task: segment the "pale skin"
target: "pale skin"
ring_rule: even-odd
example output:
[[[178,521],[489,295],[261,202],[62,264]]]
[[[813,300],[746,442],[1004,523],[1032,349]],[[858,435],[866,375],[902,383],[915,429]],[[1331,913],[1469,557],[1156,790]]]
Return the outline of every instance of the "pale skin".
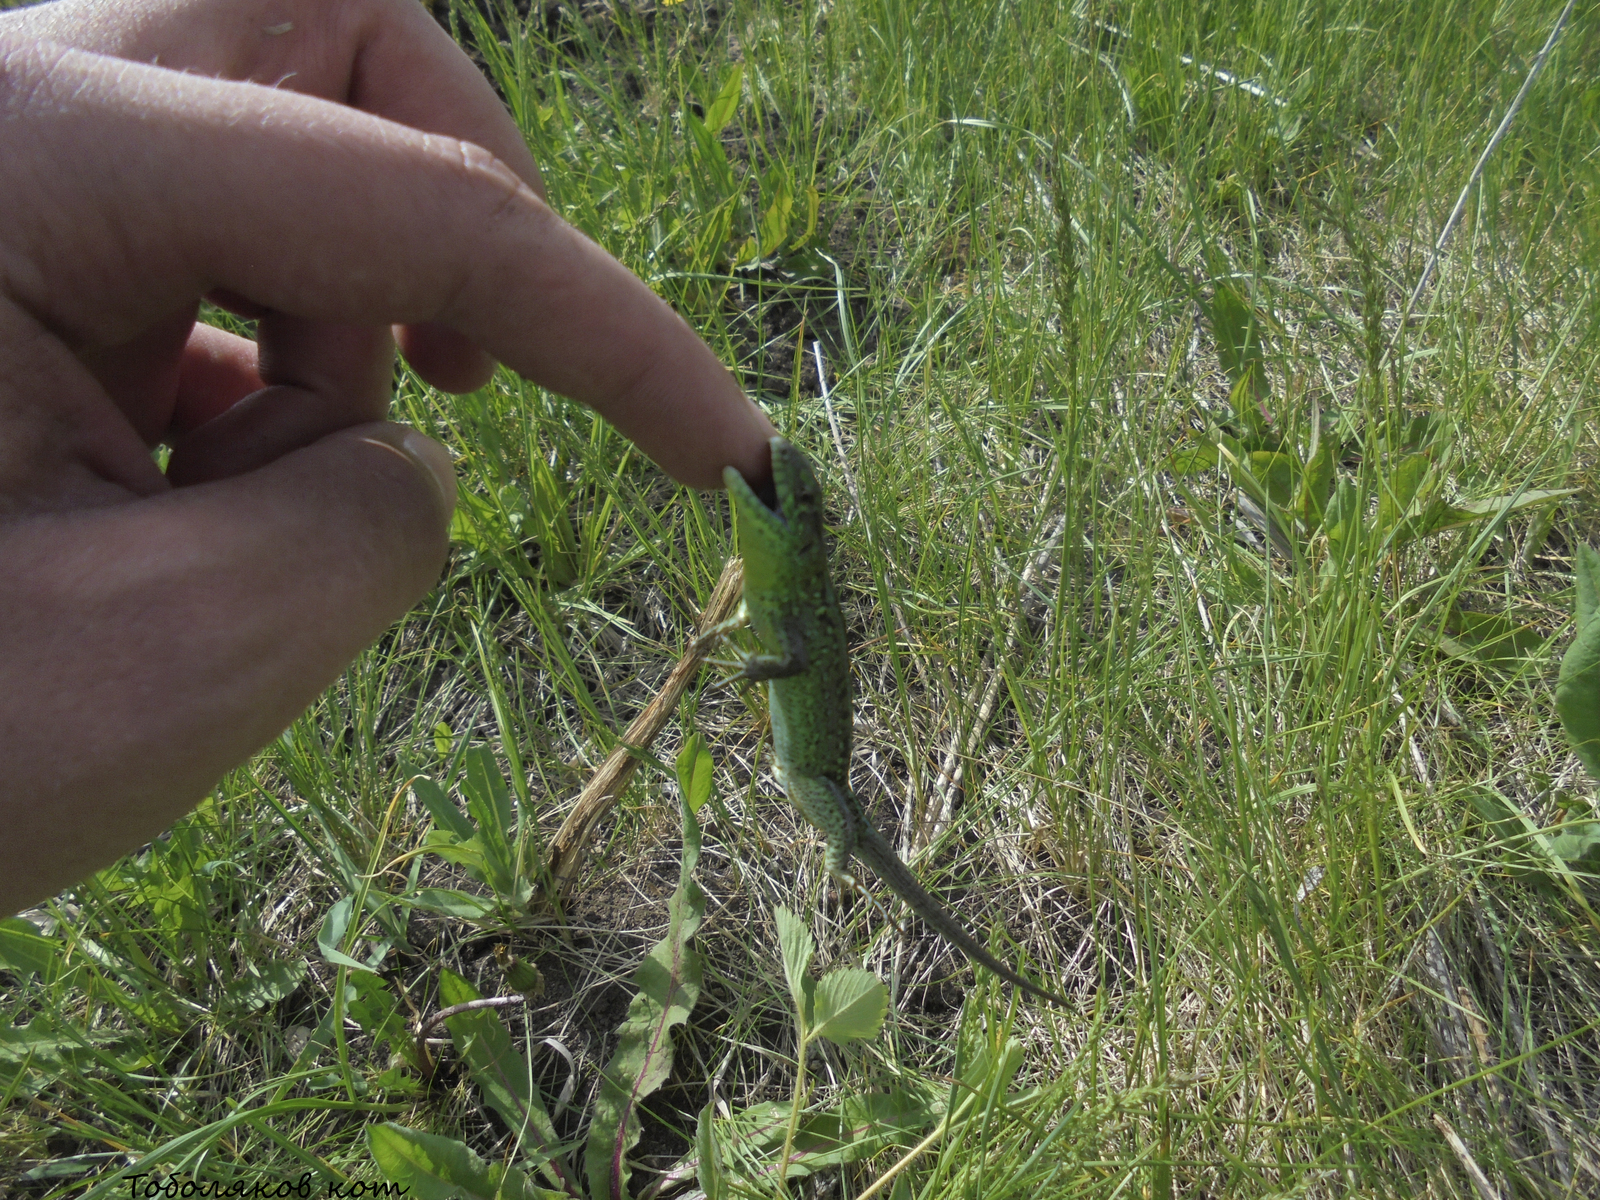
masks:
[[[596,409],[682,483],[718,487],[725,465],[764,480],[771,427],[701,340],[648,288],[544,205],[537,166],[490,88],[414,0],[66,0],[0,15],[0,508],[0,912],[35,904],[153,837],[281,729],[438,579],[455,492],[446,449],[386,421],[394,342],[429,383],[455,393],[481,385],[496,361]],[[193,323],[204,296],[260,319],[257,343]],[[167,475],[155,468],[152,446],[173,447]]]

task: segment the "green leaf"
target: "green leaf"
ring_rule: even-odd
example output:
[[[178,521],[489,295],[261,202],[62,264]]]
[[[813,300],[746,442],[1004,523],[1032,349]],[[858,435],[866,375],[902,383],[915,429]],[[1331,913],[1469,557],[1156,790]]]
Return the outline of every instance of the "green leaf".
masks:
[[[1556,707],[1565,735],[1592,778],[1600,780],[1600,622],[1591,618],[1575,636],[1562,658],[1555,694]]]
[[[448,968],[441,968],[439,983],[440,991],[439,1003],[441,1008],[454,1006],[481,998],[481,993],[463,976]]]
[[[423,804],[440,830],[463,842],[473,839],[477,831],[472,822],[464,815],[436,781],[426,776],[419,776],[411,780],[410,786],[413,796]],[[449,753],[448,745],[441,756]]]
[[[680,792],[691,813],[697,813],[711,795],[714,778],[714,762],[713,757],[703,737],[696,731],[686,741],[676,760],[676,773]]]
[[[916,1144],[941,1116],[943,1094],[924,1089],[899,1088],[893,1091],[846,1095],[831,1111],[804,1116],[797,1130],[788,1176],[801,1177],[823,1169],[866,1160],[892,1147]],[[737,1177],[747,1186],[769,1191],[777,1176],[776,1156],[784,1141],[791,1110],[790,1101],[757,1104],[716,1122],[713,1135],[721,1149],[722,1173],[729,1181]],[[697,1136],[696,1152],[671,1172],[671,1182],[699,1172],[704,1153]]]
[[[713,1127],[716,1102],[710,1101],[701,1109],[697,1119],[695,1142],[696,1178],[707,1200],[723,1200],[727,1193],[727,1181]]]
[[[533,455],[528,462],[529,473],[527,505],[532,527],[529,531],[540,549],[542,566],[549,583],[557,589],[569,587],[579,575],[579,540],[570,516],[567,485],[541,456]]]
[[[857,968],[845,968],[829,972],[815,986],[814,1033],[841,1045],[853,1040],[875,1037],[881,1029],[888,1008],[888,994],[884,983],[870,972]]]
[[[1514,672],[1531,665],[1545,644],[1545,639],[1536,629],[1503,613],[1467,612],[1452,608],[1445,621],[1445,631],[1439,640],[1440,649],[1447,654],[1500,670]]]
[[[704,124],[707,131],[712,134],[719,134],[732,119],[736,112],[742,95],[742,64],[734,64],[724,71],[720,88],[710,104],[706,106]]]
[[[456,890],[424,888],[402,899],[402,903],[421,910],[468,921],[481,921],[492,915],[496,907],[491,901]]]
[[[516,896],[518,878],[513,866],[514,851],[512,842],[514,821],[510,792],[491,749],[487,747],[474,747],[463,755],[464,776],[462,787],[469,815],[477,824],[477,839],[482,847],[488,883],[500,897],[508,898]]]
[[[1266,398],[1267,392],[1260,320],[1255,310],[1231,284],[1218,282],[1206,310],[1220,363],[1236,391],[1244,391],[1240,399],[1258,403]],[[1236,415],[1252,434],[1261,434],[1262,416],[1246,402],[1234,404]]]
[[[485,850],[483,839],[476,835],[464,841],[455,841],[455,834],[444,830],[432,829],[423,838],[423,847],[446,861],[464,868],[473,879],[493,886],[495,869]]]
[[[1337,485],[1325,511],[1322,522],[1331,546],[1336,552],[1353,539],[1360,529],[1365,507],[1354,484],[1348,480],[1340,480]]]
[[[1288,510],[1293,501],[1295,480],[1299,470],[1299,464],[1292,455],[1279,452],[1256,451],[1249,454],[1249,465],[1252,475],[1260,482],[1268,500],[1279,512]]]
[[[792,218],[794,203],[793,177],[788,167],[781,159],[767,171],[762,182],[762,197],[767,203],[758,231],[761,257],[766,258],[778,252],[786,241]]]
[[[1574,565],[1576,592],[1575,626],[1579,632],[1588,626],[1600,604],[1600,552],[1581,542],[1577,545]]]
[[[1003,1092],[1010,1087],[1025,1058],[1024,1046],[1015,1038],[1007,1038],[996,1057],[992,1044],[985,1038],[979,1038],[957,1074],[963,1086],[974,1096],[991,1090]]]
[[[362,972],[373,971],[378,963],[364,963],[344,953],[340,948],[344,941],[352,915],[353,897],[345,896],[331,907],[317,935],[319,950],[328,962]],[[379,963],[388,947],[384,945],[375,951]]]
[[[292,960],[271,960],[262,964],[248,963],[244,973],[230,983],[225,990],[224,1008],[232,1014],[241,1015],[255,1012],[281,1001],[293,993],[305,979],[309,969],[307,961],[303,958]],[[352,978],[370,979],[374,977],[364,974]]]
[[[715,133],[708,129],[705,123],[691,113],[684,113],[684,124],[690,135],[697,163],[705,175],[710,188],[702,188],[703,200],[716,204],[731,196],[735,190],[735,184],[725,151]]]
[[[803,194],[805,209],[804,225],[801,233],[793,239],[793,245],[798,247],[808,243],[816,231],[820,207],[820,194],[816,186],[807,186]]]
[[[667,934],[645,957],[633,979],[638,989],[620,1028],[617,1049],[603,1072],[586,1148],[585,1161],[591,1200],[626,1200],[631,1170],[625,1157],[640,1137],[639,1104],[661,1086],[671,1072],[672,1030],[686,1021],[700,995],[703,966],[690,941],[704,918],[705,896],[692,876],[700,854],[700,830],[687,805],[683,806],[683,853],[678,887],[669,901]]]
[[[57,1028],[45,1016],[37,1016],[27,1025],[0,1025],[0,1066],[12,1066],[31,1061],[34,1066],[48,1066],[89,1051],[93,1045],[111,1043],[126,1035],[110,1031],[84,1031],[68,1026],[63,1030]]]
[[[1422,452],[1405,456],[1393,469],[1381,487],[1377,512],[1377,524],[1380,534],[1387,536],[1393,534],[1390,545],[1397,546],[1417,536],[1414,524],[1409,530],[1400,528],[1401,524],[1409,515],[1413,504],[1422,490],[1432,466],[1430,457]]]
[[[509,1166],[488,1164],[466,1145],[458,1140],[411,1129],[392,1123],[367,1127],[368,1151],[387,1179],[403,1186],[417,1200],[451,1200],[464,1196],[474,1200],[541,1200],[555,1194],[534,1185],[521,1171]]]
[[[1552,853],[1574,867],[1589,873],[1600,874],[1600,821],[1584,820],[1569,823],[1550,835],[1549,842]]]
[[[513,1045],[508,1031],[495,1010],[485,1008],[457,1014],[445,1020],[457,1053],[486,1101],[517,1136],[522,1146],[536,1157],[544,1174],[557,1186],[577,1186],[561,1153],[563,1148],[541,1098],[534,1086],[528,1061]],[[440,971],[440,1007],[451,1007],[480,998],[476,988],[465,978],[447,968]]]
[[[53,983],[59,975],[62,963],[59,946],[55,940],[44,936],[34,924],[23,918],[11,917],[0,921],[0,965],[17,973],[24,978],[35,975],[45,984]]]
[[[788,909],[779,906],[774,913],[778,934],[781,959],[786,979],[796,1011],[808,1027],[812,1017],[812,997],[815,985],[809,974],[809,968],[815,953],[815,943],[806,924]]]
[[[1427,514],[1421,534],[1432,533],[1498,515],[1504,510],[1507,515],[1529,507],[1555,502],[1577,493],[1575,489],[1529,489],[1520,493],[1482,499],[1463,501],[1457,506],[1436,501],[1438,507]]]
[[[1173,474],[1181,476],[1192,475],[1204,470],[1213,469],[1218,465],[1218,454],[1216,446],[1211,443],[1198,443],[1180,448],[1169,456],[1168,468]]]
[[[387,984],[375,975],[361,973],[347,977],[345,1013],[377,1042],[392,1042],[402,1038],[406,1031],[406,1022],[396,997]]]
[[[1316,436],[1316,443],[1304,468],[1295,502],[1295,511],[1309,530],[1320,526],[1335,484],[1337,460],[1332,439]]]
[[[454,732],[448,724],[441,720],[435,724],[433,731],[433,739],[436,755],[441,759],[447,759],[454,746]]]
[[[487,747],[474,747],[463,756],[464,774],[463,790],[468,806],[468,811],[478,823],[478,832],[490,832],[504,845],[514,825],[513,807],[509,790],[491,749]]]

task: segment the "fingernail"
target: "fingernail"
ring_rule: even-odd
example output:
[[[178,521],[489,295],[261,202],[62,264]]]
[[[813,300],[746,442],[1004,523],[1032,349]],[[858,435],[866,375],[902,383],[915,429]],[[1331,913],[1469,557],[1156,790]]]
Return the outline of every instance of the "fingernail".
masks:
[[[457,484],[450,455],[447,449],[438,442],[416,431],[407,431],[402,441],[402,447],[409,456],[426,470],[436,487],[443,510],[447,518],[453,515],[457,499]]]
[[[454,514],[457,496],[457,487],[451,458],[447,450],[438,442],[416,431],[394,424],[370,425],[361,439],[390,451],[402,454],[423,469],[424,476],[432,483],[442,513],[447,520]]]

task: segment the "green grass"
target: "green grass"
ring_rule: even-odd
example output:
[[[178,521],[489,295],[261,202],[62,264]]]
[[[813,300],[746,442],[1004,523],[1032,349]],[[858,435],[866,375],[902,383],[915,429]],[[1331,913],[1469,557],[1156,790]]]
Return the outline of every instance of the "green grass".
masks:
[[[687,1149],[701,1106],[787,1099],[795,1076],[772,910],[810,912],[822,962],[867,965],[892,985],[884,1035],[810,1064],[822,1105],[897,1077],[949,1083],[959,1038],[1021,1037],[1025,1094],[911,1166],[902,1196],[1474,1195],[1443,1119],[1500,1195],[1594,1195],[1600,1176],[1600,889],[1522,869],[1473,800],[1494,788],[1540,826],[1593,811],[1595,790],[1563,743],[1549,696],[1572,605],[1571,549],[1596,529],[1596,270],[1600,263],[1600,41],[1593,8],[1578,10],[1480,182],[1415,314],[1401,312],[1445,217],[1561,9],[1555,4],[1162,3],[1082,11],[1048,1],[842,0],[832,4],[689,3],[501,24],[479,48],[542,164],[552,203],[675,302],[818,465],[834,499],[836,571],[856,652],[858,789],[922,874],[967,921],[1079,1003],[1069,1013],[973,997],[971,971],[916,925],[901,939],[872,906],[835,899],[815,839],[776,793],[756,711],[709,676],[654,752],[669,762],[692,720],[717,756],[719,802],[703,812],[706,988],[651,1112],[640,1162],[662,1168]],[[507,376],[470,398],[447,398],[405,376],[396,410],[455,449],[466,502],[457,552],[442,584],[308,713],[163,840],[44,908],[37,970],[0,975],[13,1034],[0,1048],[0,1159],[37,1172],[16,1194],[69,1195],[153,1154],[187,1180],[378,1179],[362,1131],[381,1119],[462,1138],[494,1160],[506,1144],[462,1076],[425,1093],[384,1084],[391,1053],[371,1005],[431,1011],[443,966],[503,991],[493,945],[506,942],[542,967],[549,991],[511,1024],[520,1041],[556,1037],[578,1058],[577,1093],[558,1128],[576,1137],[630,994],[623,981],[663,928],[679,829],[674,785],[645,767],[603,832],[567,915],[571,928],[498,933],[423,914],[342,943],[358,959],[398,932],[381,988],[347,993],[316,938],[340,898],[467,883],[421,844],[431,819],[404,784],[469,745],[494,749],[530,822],[530,859],[677,656],[730,548],[724,498],[679,489],[589,413]],[[1204,312],[1219,280],[1249,298],[1261,321],[1271,427],[1302,448],[1318,411],[1360,443],[1339,471],[1371,497],[1384,475],[1380,424],[1431,413],[1440,429],[1433,459],[1453,498],[1577,487],[1572,500],[1396,547],[1368,537],[1341,559],[1312,537],[1295,558],[1267,557],[1220,474],[1174,478],[1167,458],[1229,412],[1229,384]],[[1533,663],[1441,654],[1438,629],[1451,605],[1527,625]],[[534,1063],[552,1097],[567,1068],[543,1050]],[[852,1196],[894,1160],[849,1170]],[[1200,64],[1258,83],[1265,97],[1205,74]],[[737,108],[715,103],[738,63]]]

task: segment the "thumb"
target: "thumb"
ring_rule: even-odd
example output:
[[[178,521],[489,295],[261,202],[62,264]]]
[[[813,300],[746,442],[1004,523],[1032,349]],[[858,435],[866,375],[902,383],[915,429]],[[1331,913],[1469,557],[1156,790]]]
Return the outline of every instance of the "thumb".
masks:
[[[401,426],[379,423],[348,428],[243,475],[110,507],[18,517],[0,526],[0,554],[9,564],[0,584],[0,738],[11,760],[0,791],[0,909],[13,912],[73,882],[144,842],[198,802],[222,775],[279,733],[368,645],[427,591],[443,566],[456,489],[447,452],[436,443]]]

